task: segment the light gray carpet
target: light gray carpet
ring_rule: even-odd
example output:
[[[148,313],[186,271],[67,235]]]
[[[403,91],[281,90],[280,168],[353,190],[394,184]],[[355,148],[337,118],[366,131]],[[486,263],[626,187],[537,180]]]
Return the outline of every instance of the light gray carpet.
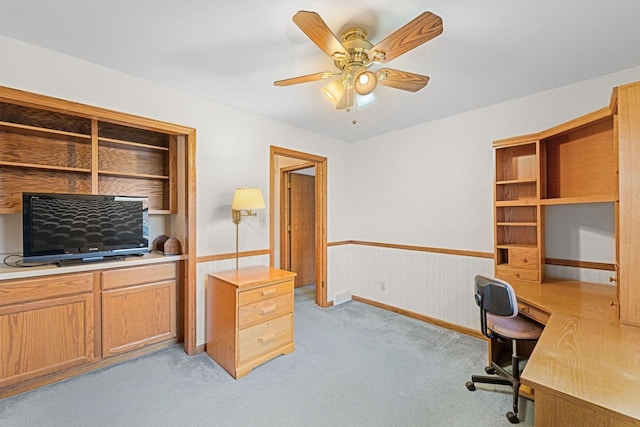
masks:
[[[295,352],[275,359],[257,368],[241,380],[234,380],[204,353],[189,358],[178,345],[153,354],[12,397],[0,400],[0,426],[362,426],[509,426],[505,413],[511,408],[511,396],[507,387],[478,385],[478,391],[470,392],[464,387],[471,374],[482,374],[486,359],[486,345],[483,341],[354,301],[327,309],[319,309],[312,301],[314,289],[310,287],[296,290],[295,311]],[[520,398],[522,426],[533,426],[533,402]]]

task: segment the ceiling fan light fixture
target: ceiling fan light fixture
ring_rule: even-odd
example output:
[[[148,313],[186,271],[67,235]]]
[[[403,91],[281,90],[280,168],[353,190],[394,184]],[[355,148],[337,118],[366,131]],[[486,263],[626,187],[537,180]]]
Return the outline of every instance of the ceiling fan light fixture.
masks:
[[[373,92],[366,95],[357,95],[356,98],[356,104],[358,109],[363,109],[375,103],[376,99],[377,99],[375,93],[374,94]]]
[[[324,95],[328,99],[335,105],[341,100],[345,93],[345,88],[339,80],[334,80],[322,89]]]
[[[356,80],[355,87],[356,92],[360,95],[367,95],[373,92],[377,84],[377,77],[372,71],[366,71],[359,74]]]

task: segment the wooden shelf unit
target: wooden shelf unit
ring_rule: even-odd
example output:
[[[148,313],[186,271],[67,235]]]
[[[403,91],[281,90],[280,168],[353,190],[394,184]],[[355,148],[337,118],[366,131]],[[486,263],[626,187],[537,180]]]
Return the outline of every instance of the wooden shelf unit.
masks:
[[[538,219],[540,215],[538,203],[539,187],[539,165],[538,161],[539,141],[525,137],[496,147],[495,191],[494,209],[495,221],[495,262],[496,274],[506,278],[538,281],[541,280],[542,239]]]
[[[0,102],[0,209],[0,213],[19,213],[21,209],[21,193],[26,192],[48,192],[148,196],[150,211],[154,213],[177,213],[175,189],[177,184],[176,136],[170,133],[163,132],[50,110],[43,107],[37,108],[16,103]]]
[[[183,255],[174,258],[151,254],[128,260],[64,267],[1,270],[0,275],[0,322],[9,332],[1,336],[0,398],[125,360],[183,341],[185,351],[191,355],[196,354],[196,324],[195,129],[183,126],[0,86],[0,214],[17,214],[22,212],[22,192],[132,195],[149,197],[150,214],[170,215],[177,220],[165,221],[164,232],[181,238]]]
[[[495,141],[493,145],[495,150],[494,213],[495,217],[495,270],[498,277],[523,280],[540,283],[544,281],[544,215],[546,206],[591,203],[614,203],[616,215],[615,220],[618,276],[617,285],[621,322],[640,326],[640,283],[635,283],[640,275],[640,264],[636,262],[640,254],[640,221],[631,207],[640,204],[640,184],[637,171],[640,164],[640,82],[615,88],[609,106],[538,133]]]

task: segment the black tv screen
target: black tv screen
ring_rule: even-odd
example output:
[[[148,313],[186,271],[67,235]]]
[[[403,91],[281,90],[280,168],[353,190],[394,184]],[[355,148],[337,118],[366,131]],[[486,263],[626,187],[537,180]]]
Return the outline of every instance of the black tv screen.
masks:
[[[95,261],[110,257],[142,254],[149,251],[148,213],[147,198],[137,197],[102,195],[23,193],[23,254],[25,262],[35,262],[65,260]]]

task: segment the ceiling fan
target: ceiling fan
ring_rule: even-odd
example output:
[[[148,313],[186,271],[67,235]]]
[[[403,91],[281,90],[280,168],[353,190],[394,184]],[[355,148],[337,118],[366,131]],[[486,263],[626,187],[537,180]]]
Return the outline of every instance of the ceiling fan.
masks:
[[[364,96],[372,93],[378,84],[393,88],[414,92],[424,88],[430,77],[389,68],[380,68],[374,71],[368,70],[372,65],[385,63],[434,38],[443,32],[442,18],[430,12],[424,12],[407,24],[397,30],[374,46],[367,38],[367,31],[360,27],[350,27],[343,32],[340,40],[336,37],[317,13],[309,11],[299,11],[293,17],[294,22],[319,48],[333,59],[338,72],[328,71],[281,80],[273,82],[275,86],[285,86],[338,77],[323,89],[326,96],[336,105],[336,109],[349,109],[355,102],[356,93]]]

